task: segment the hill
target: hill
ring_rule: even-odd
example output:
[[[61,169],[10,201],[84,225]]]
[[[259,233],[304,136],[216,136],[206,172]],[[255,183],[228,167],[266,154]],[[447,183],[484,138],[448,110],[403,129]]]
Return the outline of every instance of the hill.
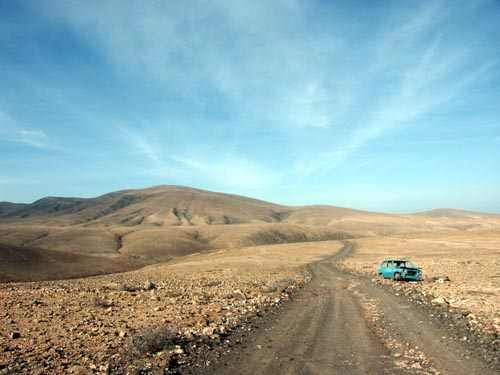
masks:
[[[458,209],[444,208],[440,208],[438,209],[434,209],[415,213],[414,215],[426,216],[431,217],[449,217],[453,218],[460,217],[479,217],[490,216],[494,217],[500,215],[490,213],[471,211]]]
[[[18,211],[22,209],[22,208],[27,205],[21,203],[1,202],[0,203],[0,217],[8,215],[16,211]]]
[[[180,226],[231,224],[274,223],[286,222],[299,224],[327,225],[331,220],[360,215],[384,215],[333,206],[303,206],[299,207],[285,206],[241,196],[214,192],[185,187],[163,185],[144,189],[117,191],[94,198],[45,197],[32,203],[10,207],[0,214],[0,223],[39,224],[61,226],[73,225],[94,226]]]
[[[286,216],[289,210],[282,206],[245,197],[206,191],[190,188],[174,186],[159,186],[140,190],[127,190],[114,192],[95,198],[81,198],[47,197],[30,204],[20,206],[16,209],[10,209],[0,216],[2,222],[42,223],[46,225],[75,225],[79,224],[92,225],[118,225],[133,226],[142,224],[160,226],[183,225],[225,224],[260,222],[279,222]]]
[[[166,261],[173,258],[216,249],[247,247],[257,245],[342,239],[354,237],[440,231],[476,231],[500,227],[500,216],[475,214],[464,211],[439,210],[411,215],[397,215],[376,213],[324,205],[306,206],[286,206],[241,196],[184,187],[163,185],[144,189],[119,191],[92,198],[46,197],[29,204],[1,203],[0,208],[0,261],[3,265],[0,275],[10,270],[18,270],[17,275],[10,273],[9,280],[70,277],[127,270],[140,264]],[[58,272],[69,264],[74,264],[70,272]],[[30,276],[20,269],[30,269]]]
[[[42,249],[10,246],[0,244],[0,282],[19,281],[33,281],[57,279],[65,279],[98,275],[125,271],[139,268],[147,264],[146,262],[131,258],[119,257],[112,257],[105,259],[99,256],[86,255]]]

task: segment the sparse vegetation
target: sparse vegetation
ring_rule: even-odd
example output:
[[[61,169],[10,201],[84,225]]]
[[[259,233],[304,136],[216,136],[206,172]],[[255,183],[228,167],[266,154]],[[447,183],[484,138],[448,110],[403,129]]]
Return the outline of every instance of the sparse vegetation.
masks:
[[[13,372],[22,371],[20,358],[41,373],[48,372],[44,358],[54,348],[64,347],[65,360],[78,362],[77,366],[102,368],[125,369],[122,373],[134,373],[132,364],[140,369],[153,362],[161,369],[172,363],[173,351],[183,356],[181,339],[197,337],[218,340],[252,314],[260,314],[268,308],[281,304],[291,290],[309,280],[305,265],[333,255],[341,246],[342,240],[355,238],[354,254],[343,264],[373,268],[364,261],[368,259],[377,265],[387,250],[413,251],[411,258],[424,267],[424,276],[442,276],[427,272],[432,268],[426,261],[456,265],[457,271],[445,271],[451,281],[430,283],[433,289],[443,289],[447,294],[461,281],[458,295],[444,295],[448,305],[487,306],[492,312],[498,305],[497,264],[478,255],[498,250],[499,216],[462,213],[450,216],[434,215],[385,215],[324,206],[290,208],[241,197],[173,187],[159,187],[133,192],[120,192],[88,200],[60,202],[57,197],[35,205],[21,205],[22,213],[16,214],[16,208],[10,208],[0,221],[0,281],[22,281],[109,274],[92,278],[47,282],[0,284],[0,311],[6,312],[0,331],[0,338],[19,331],[15,352],[0,339],[0,363],[8,363]],[[482,277],[470,275],[472,282],[461,279],[464,270],[475,272],[480,269]],[[67,373],[68,368],[55,361],[52,373]],[[85,220],[105,211],[111,205],[112,212],[83,224]],[[119,357],[114,357],[122,349],[127,353],[123,367]],[[443,249],[453,248],[449,259],[443,256]],[[470,237],[466,244],[452,236]],[[151,266],[121,274],[115,273],[145,266]],[[450,259],[460,254],[460,263]],[[141,195],[141,199],[119,197]]]
[[[133,335],[128,342],[128,348],[127,352],[132,355],[137,357],[149,353],[153,354],[166,349],[172,349],[181,342],[181,338],[169,327],[148,327]]]
[[[70,373],[66,364],[76,368],[94,366],[121,374],[145,371],[150,364],[159,371],[166,366],[175,366],[177,359],[184,358],[185,343],[194,337],[206,339],[213,345],[226,333],[244,323],[249,316],[260,314],[267,308],[281,303],[286,298],[282,292],[288,282],[297,286],[305,282],[304,265],[334,254],[342,245],[337,242],[321,242],[231,249],[186,257],[176,262],[157,265],[132,272],[80,279],[20,284],[0,284],[0,310],[7,315],[0,325],[0,337],[7,337],[12,332],[20,332],[22,340],[16,340],[17,351],[10,351],[11,341],[0,341],[0,360],[9,365],[13,373],[20,373],[27,366],[35,373],[49,373],[46,357],[55,348],[64,348],[64,363],[59,362],[59,354],[54,354],[50,372],[54,374]],[[149,280],[158,285],[153,294],[146,286]],[[31,303],[36,299],[44,302],[36,306]],[[261,290],[263,285],[271,285],[271,290]],[[123,289],[135,291],[130,293]]]
[[[94,303],[92,304],[96,307],[103,308],[108,308],[113,306],[114,304],[111,302],[105,299],[98,296],[94,298]]]

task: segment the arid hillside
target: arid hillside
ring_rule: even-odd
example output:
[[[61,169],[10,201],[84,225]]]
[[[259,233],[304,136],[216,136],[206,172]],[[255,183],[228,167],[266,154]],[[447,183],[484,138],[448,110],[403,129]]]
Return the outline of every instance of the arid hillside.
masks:
[[[189,188],[173,186],[160,186],[139,190],[127,190],[109,193],[99,197],[86,199],[80,198],[46,197],[28,205],[22,205],[16,210],[9,209],[6,214],[1,215],[3,222],[37,223],[47,225],[74,225],[81,224],[86,226],[115,225],[133,226],[140,225],[169,226],[215,224],[228,224],[262,222],[281,222],[287,215],[289,210],[285,207],[245,197],[211,192]]]
[[[112,227],[167,227],[242,224],[257,224],[280,223],[299,224],[319,226],[336,226],[359,231],[395,231],[440,229],[466,229],[500,223],[500,216],[452,209],[439,209],[406,215],[383,214],[325,205],[299,206],[285,206],[241,196],[207,191],[186,187],[163,185],[144,189],[119,191],[92,198],[45,197],[30,204],[21,204],[5,202],[0,202],[0,225],[52,226],[59,227],[75,226],[87,228]]]
[[[159,186],[140,190],[127,190],[109,193],[96,198],[45,197],[30,204],[18,204],[3,202],[0,206],[0,223],[38,224],[59,226],[80,225],[87,227],[118,225],[123,226],[180,226],[287,222],[294,223],[325,225],[335,219],[361,215],[374,215],[366,212],[331,206],[314,206],[294,207],[284,206],[241,196],[212,192],[185,187],[173,186]]]
[[[245,197],[176,186],[158,186],[145,189],[113,192],[96,198],[67,198],[47,197],[30,204],[0,203],[0,259],[2,266],[0,278],[4,280],[32,280],[74,277],[128,270],[177,257],[211,250],[272,244],[335,240],[350,238],[433,232],[459,233],[500,228],[500,216],[453,210],[439,210],[411,215],[397,215],[369,212],[331,206],[285,206]],[[65,267],[71,258],[72,267]]]
[[[303,345],[324,346],[312,360],[322,364],[321,353],[332,355],[331,347],[349,360],[368,336],[375,343],[366,347],[359,358],[386,358],[389,367],[419,369],[418,374],[448,373],[440,370],[453,363],[453,374],[461,365],[455,359],[471,356],[468,361],[482,370],[495,367],[495,341],[500,328],[498,321],[500,216],[448,209],[402,215],[375,213],[330,206],[285,206],[243,197],[174,186],[162,186],[139,190],[126,190],[91,199],[71,198],[45,198],[28,205],[0,204],[0,310],[5,324],[0,327],[0,373],[75,374],[106,373],[185,373],[177,369],[194,366],[204,373],[221,373],[204,369],[213,359],[237,350],[245,335],[253,335],[259,321],[277,328],[269,341],[267,326],[262,326],[250,354],[268,356],[273,364],[278,353],[285,353],[279,366],[299,366],[304,360],[290,360],[287,354]],[[424,268],[425,281],[417,284],[379,280],[373,272],[384,257],[409,257]],[[428,316],[458,316],[450,332],[434,326]],[[439,345],[456,345],[449,358],[441,359],[442,350],[422,343],[440,341]],[[412,312],[407,295],[423,309],[414,318],[401,318]],[[283,316],[283,329],[270,320],[279,310]],[[404,332],[405,342],[399,343],[399,332]],[[329,328],[335,334],[322,335]],[[255,364],[267,361],[249,359]],[[390,327],[379,332],[376,327]],[[335,346],[341,336],[342,346]],[[338,269],[339,265],[350,273]]]

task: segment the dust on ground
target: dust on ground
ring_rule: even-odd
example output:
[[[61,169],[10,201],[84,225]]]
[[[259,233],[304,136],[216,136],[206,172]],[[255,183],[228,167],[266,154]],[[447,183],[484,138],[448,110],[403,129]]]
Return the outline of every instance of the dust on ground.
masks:
[[[437,304],[445,304],[452,308],[460,309],[470,317],[471,322],[488,331],[500,333],[500,232],[465,232],[463,233],[428,233],[424,235],[403,235],[388,237],[367,238],[356,240],[356,249],[352,256],[342,261],[342,266],[348,269],[375,277],[378,266],[384,258],[408,258],[423,269],[424,281],[420,283],[395,283],[391,281],[378,281],[387,284],[391,284],[397,288],[414,289],[433,300]]]
[[[183,343],[201,337],[209,341],[219,342],[227,332],[238,327],[244,320],[286,300],[291,292],[309,279],[304,265],[332,255],[342,247],[340,242],[331,241],[310,243],[290,244],[223,250],[206,254],[195,254],[171,263],[154,265],[137,271],[89,278],[64,281],[0,284],[0,373],[63,374],[107,373],[112,370],[135,371],[142,368],[154,371],[176,365],[184,356]]]

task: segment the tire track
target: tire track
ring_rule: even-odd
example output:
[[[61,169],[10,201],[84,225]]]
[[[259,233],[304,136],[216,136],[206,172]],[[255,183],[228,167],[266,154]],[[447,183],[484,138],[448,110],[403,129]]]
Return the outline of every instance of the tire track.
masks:
[[[211,367],[204,369],[202,373],[231,374],[295,375],[358,374],[425,374],[435,368],[442,374],[495,374],[479,358],[471,357],[459,341],[448,346],[446,351],[440,344],[440,338],[447,333],[442,328],[434,326],[425,313],[410,308],[397,296],[375,286],[367,279],[363,279],[339,270],[335,265],[337,261],[349,255],[353,248],[352,244],[346,242],[343,248],[335,255],[310,267],[313,277],[311,282],[293,301],[289,302],[276,318],[272,318],[245,343],[246,347],[235,346],[231,353]],[[380,332],[380,327],[399,339],[404,345],[417,347],[430,361],[412,362],[410,366],[395,355]],[[381,312],[378,329],[367,315],[364,305],[367,301],[373,301]]]

